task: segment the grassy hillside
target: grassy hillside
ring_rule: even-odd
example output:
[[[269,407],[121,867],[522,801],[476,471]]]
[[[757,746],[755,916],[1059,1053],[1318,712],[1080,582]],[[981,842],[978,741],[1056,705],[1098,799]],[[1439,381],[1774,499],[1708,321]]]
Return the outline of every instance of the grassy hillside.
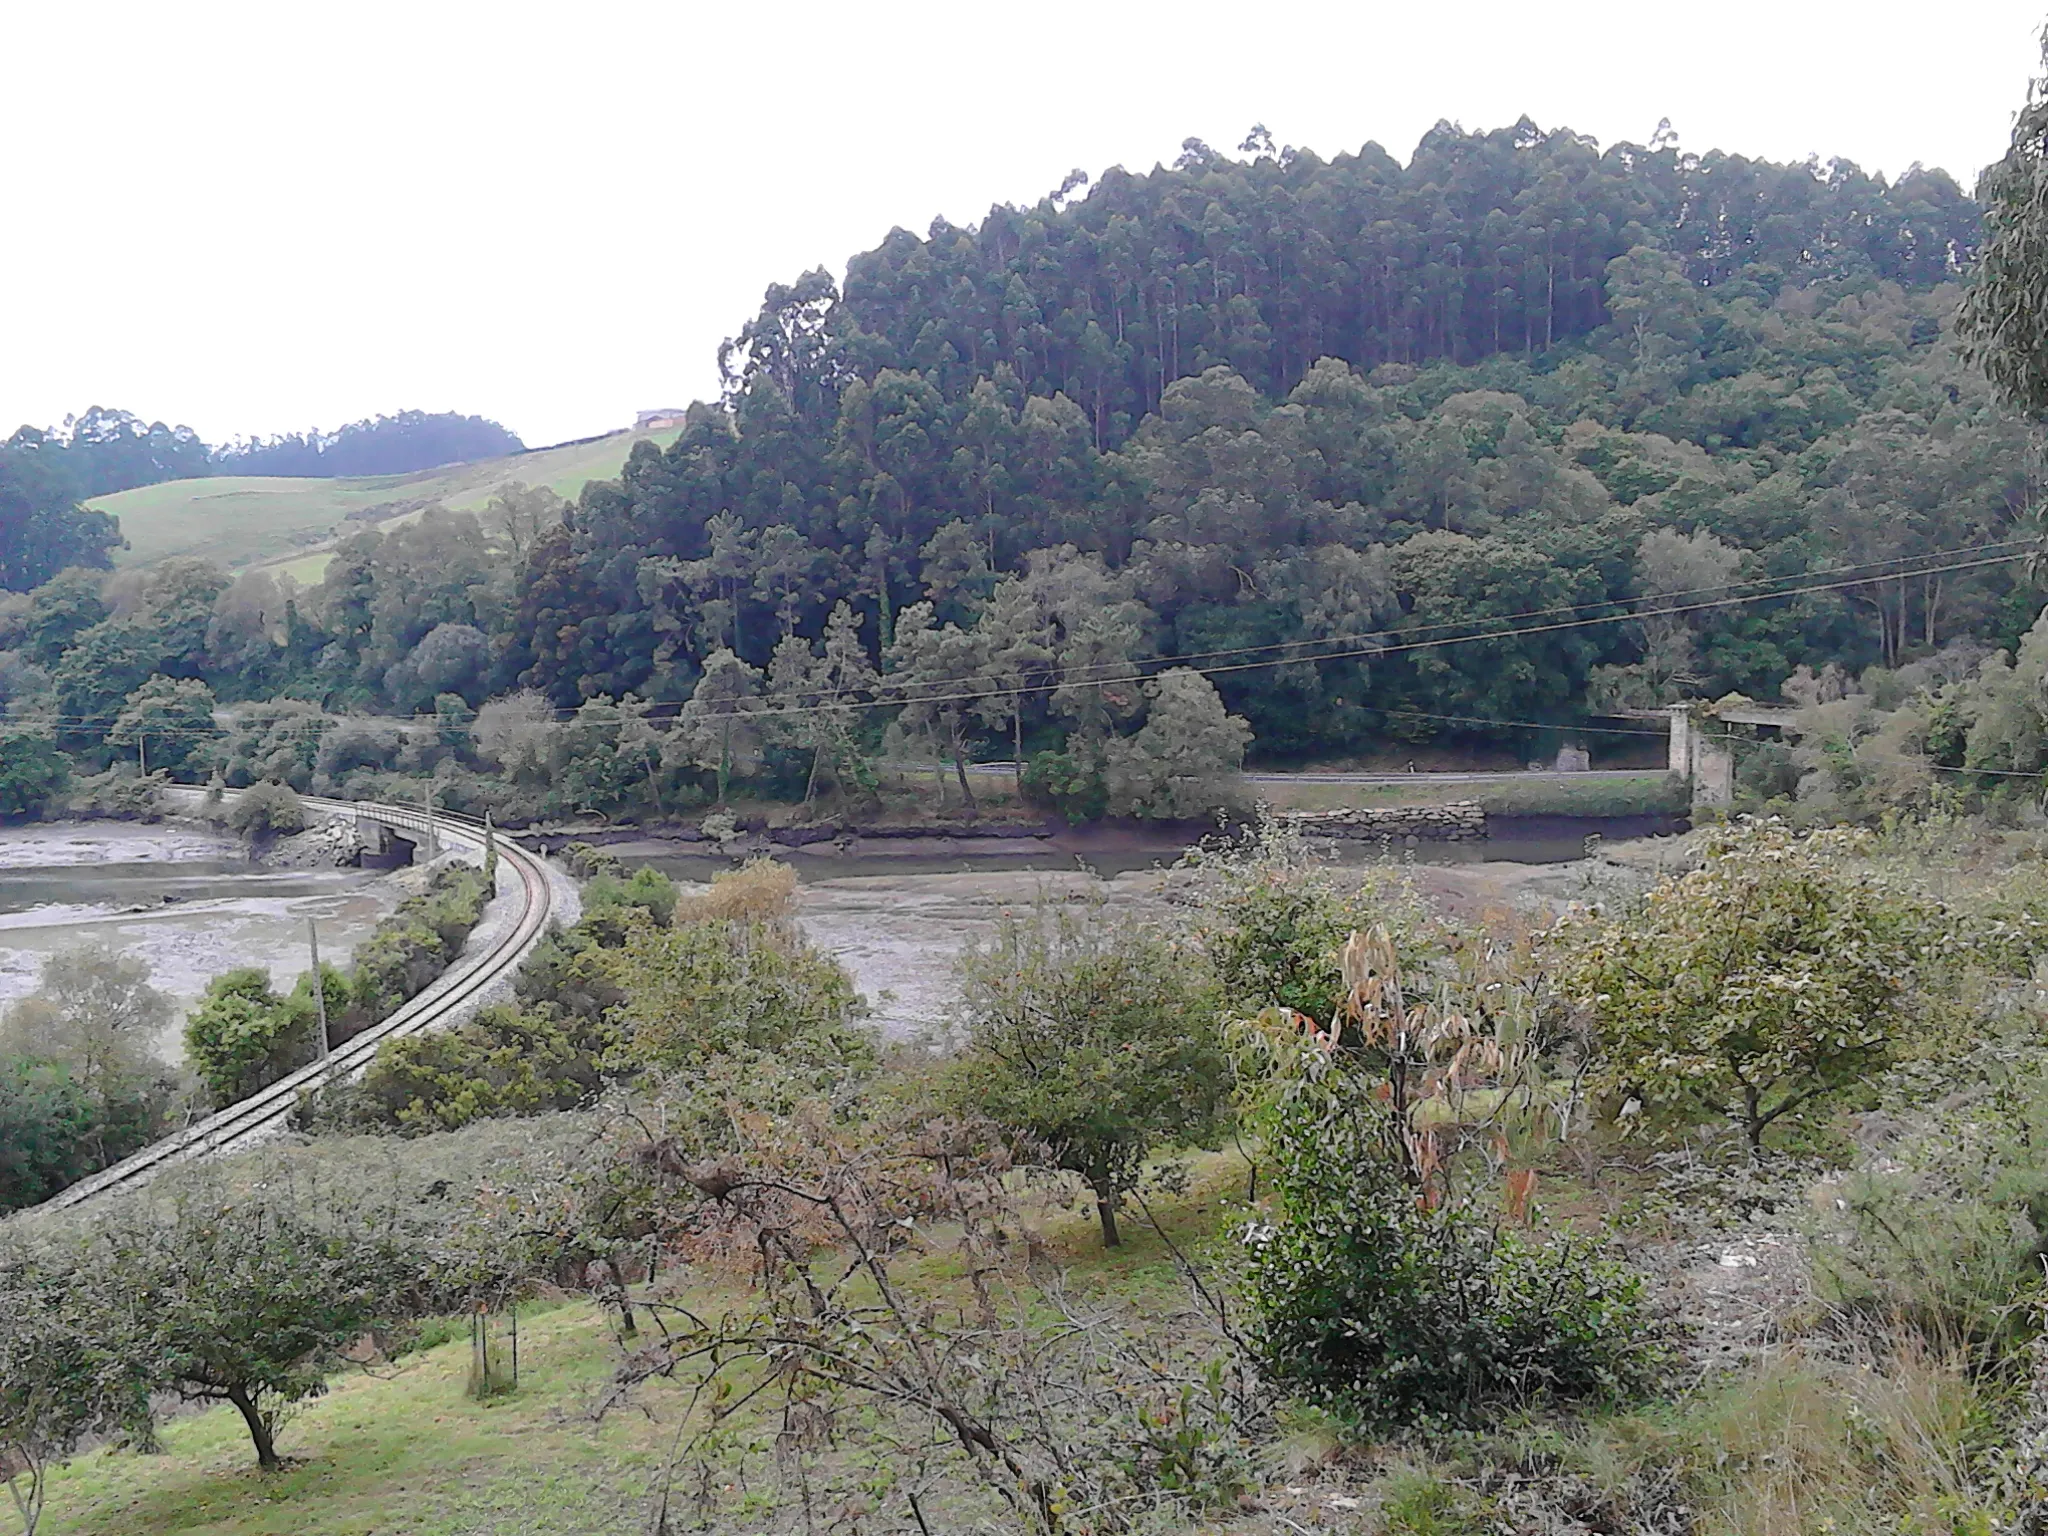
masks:
[[[369,1536],[390,1531],[432,1536],[515,1531],[531,1536],[637,1536],[647,1530],[647,1501],[690,1404],[685,1388],[654,1379],[629,1406],[593,1420],[591,1411],[620,1357],[612,1321],[586,1298],[550,1297],[521,1310],[519,1386],[509,1395],[479,1403],[464,1394],[470,1347],[463,1319],[450,1319],[449,1341],[369,1372],[338,1375],[327,1393],[294,1412],[279,1442],[286,1466],[269,1476],[257,1470],[241,1420],[225,1405],[175,1416],[163,1426],[161,1454],[92,1451],[55,1474],[42,1530],[48,1536],[111,1536],[174,1531],[209,1536]],[[1106,1254],[1094,1240],[1094,1218],[1053,1210],[1042,1213],[1046,1252],[1076,1283],[1101,1287],[1101,1294],[1162,1306],[1182,1292],[1172,1258],[1161,1238],[1135,1222],[1124,1250]],[[1229,1218],[1244,1166],[1232,1153],[1198,1154],[1189,1190],[1154,1199],[1164,1229],[1182,1244],[1214,1240]],[[697,1267],[671,1299],[709,1315],[749,1305],[754,1295],[745,1262]],[[905,1271],[920,1293],[961,1301],[956,1259],[944,1251]],[[741,1442],[774,1433],[773,1410],[736,1417],[733,1429]],[[768,1518],[718,1530],[783,1528]]]
[[[649,434],[619,433],[598,440],[406,475],[325,479],[226,476],[166,482],[99,498],[90,505],[117,516],[130,547],[117,555],[117,565],[136,567],[177,555],[205,557],[230,568],[284,561],[301,581],[316,580],[325,559],[317,551],[336,537],[438,505],[454,510],[480,510],[500,487],[515,481],[548,488],[569,499],[588,481],[616,476],[634,443],[644,436],[664,447],[676,435],[669,431]]]

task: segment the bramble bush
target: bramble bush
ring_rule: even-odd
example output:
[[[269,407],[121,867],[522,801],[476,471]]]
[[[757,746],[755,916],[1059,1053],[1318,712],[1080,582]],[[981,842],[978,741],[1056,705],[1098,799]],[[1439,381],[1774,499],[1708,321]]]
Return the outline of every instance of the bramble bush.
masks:
[[[1247,1281],[1256,1320],[1255,1342],[1274,1378],[1311,1401],[1374,1427],[1476,1423],[1491,1411],[1542,1403],[1624,1397],[1648,1386],[1663,1355],[1641,1277],[1569,1233],[1541,1230],[1533,1211],[1534,1172],[1511,1158],[1516,1146],[1554,1107],[1529,1055],[1498,1021],[1405,997],[1392,939],[1380,929],[1352,936],[1341,959],[1347,994],[1328,1029],[1278,1007],[1243,1025],[1250,1116],[1272,1166],[1271,1218],[1247,1229]]]

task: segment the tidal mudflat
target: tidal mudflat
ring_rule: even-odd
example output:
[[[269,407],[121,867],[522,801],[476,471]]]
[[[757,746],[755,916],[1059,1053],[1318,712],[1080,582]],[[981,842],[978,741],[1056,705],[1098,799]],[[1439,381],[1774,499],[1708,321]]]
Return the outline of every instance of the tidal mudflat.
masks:
[[[154,983],[184,1009],[214,976],[235,966],[262,965],[285,985],[308,965],[306,919],[317,920],[323,960],[340,963],[405,894],[398,881],[358,870],[269,871],[251,861],[240,842],[200,826],[89,822],[0,828],[0,1006],[33,991],[43,958],[52,951],[87,942],[110,943],[150,964]],[[180,1055],[179,1025],[157,1047],[171,1061]]]

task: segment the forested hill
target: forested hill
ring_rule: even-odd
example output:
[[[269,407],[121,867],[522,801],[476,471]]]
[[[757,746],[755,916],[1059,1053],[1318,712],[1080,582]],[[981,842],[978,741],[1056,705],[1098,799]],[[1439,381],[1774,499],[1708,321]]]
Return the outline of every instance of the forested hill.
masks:
[[[1367,370],[1383,363],[1476,363],[1500,354],[1536,355],[1608,325],[1608,264],[1637,246],[1671,253],[1687,281],[1708,289],[1744,277],[1770,287],[1820,278],[1878,278],[1922,290],[1956,275],[1978,236],[1978,211],[1946,173],[1912,170],[1892,186],[1840,160],[1823,169],[1620,144],[1605,150],[1568,130],[1545,134],[1528,121],[1483,135],[1438,125],[1404,168],[1376,144],[1326,162],[1306,150],[1276,153],[1258,130],[1237,160],[1191,140],[1174,167],[1139,176],[1113,168],[1083,197],[992,210],[977,228],[936,222],[924,240],[898,229],[878,248],[853,258],[837,303],[820,274],[772,293],[766,311],[740,338],[749,371],[773,377],[806,419],[827,419],[840,378],[915,368],[950,397],[1005,363],[1032,395],[1064,393],[1087,411],[1097,448],[1115,447],[1161,400],[1170,381],[1223,364],[1270,398],[1285,396],[1317,358],[1337,358]]]
[[[1269,752],[1309,754],[1498,720],[1550,720],[1698,691],[1771,693],[1795,664],[1892,665],[1961,634],[2009,638],[2029,612],[2004,568],[1868,585],[1675,620],[1308,666],[1273,666],[1288,646],[1352,636],[1352,652],[1480,620],[1853,567],[1996,536],[2024,505],[2029,438],[1955,354],[1951,320],[1979,212],[1945,173],[1912,171],[1893,185],[1842,163],[1789,165],[1588,140],[1523,124],[1491,134],[1435,129],[1405,168],[1375,147],[1328,161],[1254,140],[1236,157],[1192,144],[1172,169],[1107,173],[1094,188],[917,237],[900,231],[850,262],[843,294],[823,272],[777,288],[725,353],[729,401],[705,408],[666,454],[637,453],[619,484],[590,487],[566,530],[536,547],[522,575],[507,663],[565,706],[595,694],[684,695],[702,658],[722,645],[761,665],[781,633],[815,634],[839,598],[868,613],[875,645],[904,604],[930,597],[943,620],[973,621],[994,576],[1097,561],[1104,591],[1133,606],[1135,655],[1206,657],[1219,688]]]
[[[1938,171],[1886,181],[1840,163],[1790,165],[1588,140],[1523,124],[1492,134],[1435,129],[1405,167],[1374,147],[1328,161],[1253,137],[1233,155],[1191,144],[1173,168],[1125,174],[920,238],[899,231],[849,263],[843,291],[823,272],[778,287],[724,351],[725,398],[695,406],[673,443],[636,445],[617,479],[589,483],[566,512],[544,491],[345,539],[312,591],[170,560],[110,608],[61,579],[0,622],[0,689],[41,706],[81,750],[154,674],[205,683],[219,699],[283,696],[331,711],[431,712],[448,721],[510,692],[522,719],[579,710],[531,781],[568,808],[630,814],[729,790],[795,794],[860,783],[866,755],[1025,751],[1068,807],[1185,814],[1245,742],[1267,762],[1397,751],[1427,738],[1542,750],[1558,730],[1616,729],[1615,711],[1734,691],[1770,698],[1799,666],[1929,680],[2017,642],[2042,608],[2029,551],[2040,444],[1959,351],[1954,320],[1978,240],[1979,208]]]

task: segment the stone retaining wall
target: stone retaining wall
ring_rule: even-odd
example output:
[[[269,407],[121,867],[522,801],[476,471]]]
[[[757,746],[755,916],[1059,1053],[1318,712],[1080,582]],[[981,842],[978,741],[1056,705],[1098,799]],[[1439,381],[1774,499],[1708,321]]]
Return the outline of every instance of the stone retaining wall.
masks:
[[[1354,808],[1323,812],[1283,812],[1279,819],[1306,832],[1326,836],[1387,842],[1480,840],[1488,836],[1486,814],[1479,802],[1461,801],[1437,805],[1388,808]]]

